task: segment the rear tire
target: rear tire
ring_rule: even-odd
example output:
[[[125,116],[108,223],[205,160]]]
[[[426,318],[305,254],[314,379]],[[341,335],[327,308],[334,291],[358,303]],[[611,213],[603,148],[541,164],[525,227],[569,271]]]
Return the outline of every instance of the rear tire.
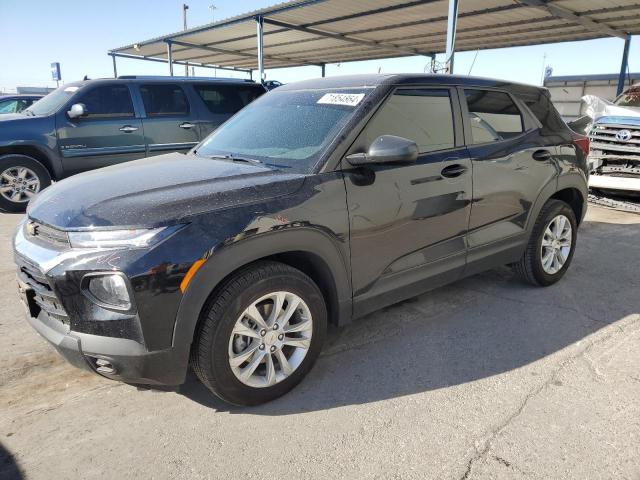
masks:
[[[261,261],[240,270],[221,286],[205,308],[192,347],[191,366],[202,383],[221,399],[236,405],[256,405],[270,401],[288,392],[301,381],[311,368],[320,353],[326,332],[327,318],[326,306],[321,292],[314,282],[302,272],[285,264],[269,261]]]
[[[29,202],[32,197],[51,184],[51,178],[49,172],[40,162],[29,156],[18,154],[8,154],[0,156],[0,209],[6,212],[17,213],[25,211]]]
[[[537,219],[525,251],[519,262],[511,265],[517,275],[529,283],[538,286],[549,286],[560,280],[566,272],[573,258],[577,237],[577,221],[573,209],[563,201],[552,199],[544,205]]]

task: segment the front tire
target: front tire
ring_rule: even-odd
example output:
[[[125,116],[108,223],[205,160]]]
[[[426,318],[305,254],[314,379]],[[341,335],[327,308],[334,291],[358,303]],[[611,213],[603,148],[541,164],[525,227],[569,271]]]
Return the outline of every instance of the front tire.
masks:
[[[323,296],[316,284],[304,273],[287,265],[276,262],[262,261],[241,269],[222,285],[205,309],[192,348],[191,366],[201,382],[220,398],[232,404],[249,406],[268,402],[288,392],[301,381],[311,368],[320,353],[326,332],[327,312]]]
[[[554,284],[562,278],[568,269],[574,254],[577,237],[577,221],[573,209],[563,201],[553,199],[548,201],[543,207],[537,219],[525,251],[519,262],[512,265],[515,272],[524,280],[536,286],[548,286]]]
[[[51,178],[46,168],[39,162],[33,158],[25,155],[15,154],[0,155],[0,210],[13,213],[24,212],[30,200],[39,192],[51,184]]]

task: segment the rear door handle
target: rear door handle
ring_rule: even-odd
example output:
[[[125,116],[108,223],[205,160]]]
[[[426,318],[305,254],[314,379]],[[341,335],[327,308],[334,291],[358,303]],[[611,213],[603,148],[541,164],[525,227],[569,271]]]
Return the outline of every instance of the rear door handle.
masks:
[[[119,130],[126,133],[130,133],[134,132],[138,130],[138,127],[135,127],[130,125],[126,125],[122,127]]]
[[[463,165],[459,164],[455,164],[445,167],[441,172],[441,176],[448,178],[453,178],[457,177],[461,175],[467,171],[467,167]]]
[[[541,150],[537,150],[532,154],[532,158],[537,161],[545,161],[551,159],[552,155],[550,151],[543,149],[539,149]]]
[[[190,129],[194,127],[195,127],[195,125],[191,123],[187,122],[185,122],[181,124],[180,123],[179,127],[185,129]]]

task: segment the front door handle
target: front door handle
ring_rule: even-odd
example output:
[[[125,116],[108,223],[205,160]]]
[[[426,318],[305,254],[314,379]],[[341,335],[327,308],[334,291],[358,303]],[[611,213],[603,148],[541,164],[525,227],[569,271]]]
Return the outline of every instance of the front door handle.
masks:
[[[459,164],[454,164],[444,168],[441,172],[441,176],[448,178],[453,178],[457,177],[461,175],[467,171],[467,167],[463,165]]]
[[[537,150],[532,154],[532,158],[537,161],[545,161],[551,159],[552,155],[550,151],[543,149],[539,149],[541,150]]]
[[[126,125],[122,127],[119,130],[126,133],[130,133],[134,132],[138,130],[138,127],[135,127],[130,125]]]
[[[194,127],[195,127],[195,125],[191,123],[187,122],[185,122],[181,124],[180,123],[179,127],[185,129],[190,129]]]

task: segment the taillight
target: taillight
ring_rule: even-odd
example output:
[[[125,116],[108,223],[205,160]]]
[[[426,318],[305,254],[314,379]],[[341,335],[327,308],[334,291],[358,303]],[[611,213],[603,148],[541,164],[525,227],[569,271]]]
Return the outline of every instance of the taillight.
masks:
[[[589,137],[579,134],[575,132],[572,132],[572,140],[573,144],[577,146],[584,153],[585,157],[588,157],[590,150],[590,142]]]

